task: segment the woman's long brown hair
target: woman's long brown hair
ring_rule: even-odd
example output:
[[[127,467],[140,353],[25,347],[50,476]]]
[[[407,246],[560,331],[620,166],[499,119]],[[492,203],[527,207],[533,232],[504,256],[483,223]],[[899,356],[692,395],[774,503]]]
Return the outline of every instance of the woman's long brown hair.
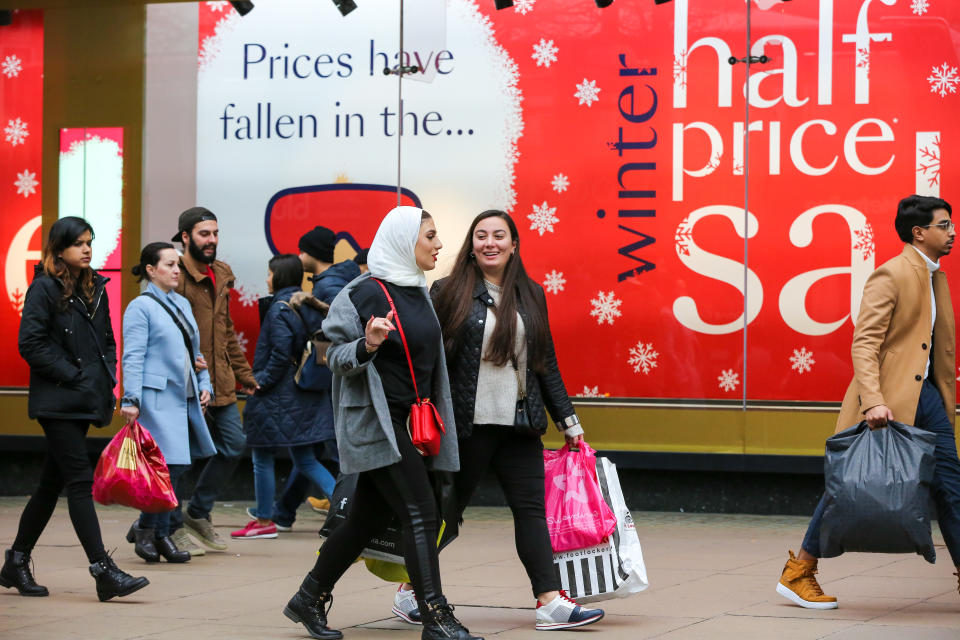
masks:
[[[450,274],[437,294],[435,306],[444,338],[445,348],[448,354],[455,354],[460,345],[461,331],[473,309],[475,288],[483,279],[483,274],[473,255],[473,235],[478,224],[485,219],[497,216],[505,221],[516,247],[505,268],[500,302],[493,310],[497,319],[484,360],[499,366],[506,366],[512,362],[516,340],[518,307],[522,307],[526,316],[525,329],[530,347],[527,354],[527,360],[537,373],[543,373],[545,368],[546,345],[548,338],[546,309],[536,283],[528,277],[520,256],[520,241],[516,225],[507,213],[497,210],[488,210],[478,215],[473,221]]]
[[[69,216],[57,220],[51,227],[48,235],[48,239],[41,252],[41,262],[43,269],[47,275],[59,279],[63,284],[63,295],[61,299],[61,306],[65,305],[67,300],[77,292],[88,303],[92,301],[94,291],[93,270],[88,267],[83,269],[76,278],[59,255],[65,250],[74,244],[84,232],[89,231],[92,239],[94,233],[92,227],[86,220],[73,216]]]

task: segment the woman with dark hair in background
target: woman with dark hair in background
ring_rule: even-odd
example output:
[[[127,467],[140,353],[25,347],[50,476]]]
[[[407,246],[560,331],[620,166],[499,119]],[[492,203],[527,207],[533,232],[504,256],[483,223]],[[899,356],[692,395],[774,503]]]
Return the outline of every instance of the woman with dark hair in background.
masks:
[[[203,415],[212,393],[211,381],[199,349],[199,334],[189,301],[175,292],[180,277],[179,256],[171,243],[154,241],[143,248],[139,262],[130,270],[140,281],[147,280],[145,291],[128,305],[123,318],[123,374],[124,393],[121,403],[121,412],[128,423],[138,419],[154,438],[167,463],[173,487],[179,498],[180,479],[194,459],[215,455],[215,447]],[[170,527],[172,510],[164,513],[142,513],[127,533],[127,541],[135,543],[135,553],[148,562],[158,562],[161,557],[172,563],[184,563],[190,560],[189,551],[178,549],[171,537]]]
[[[320,328],[328,305],[311,296],[301,296],[298,304],[291,304],[292,296],[301,290],[304,273],[300,257],[292,254],[281,254],[269,260],[267,282],[271,298],[261,298],[264,316],[254,355],[253,373],[259,388],[245,405],[243,426],[252,454],[257,505],[255,510],[249,512],[254,518],[244,528],[230,533],[233,539],[277,538],[278,528],[271,518],[275,489],[274,452],[275,447],[287,447],[294,466],[292,473],[300,473],[310,479],[329,497],[333,492],[335,480],[329,471],[317,460],[313,444],[333,438],[333,415],[329,391],[309,391],[300,389],[294,381],[300,357],[308,336]]]
[[[514,516],[516,548],[536,596],[536,630],[556,630],[582,626],[599,621],[605,613],[599,609],[585,610],[560,590],[560,580],[553,564],[551,544],[545,517],[544,472],[541,437],[547,430],[545,407],[570,446],[582,442],[583,432],[560,375],[548,321],[545,294],[540,286],[527,276],[521,258],[518,231],[511,217],[502,211],[488,210],[475,217],[449,276],[435,282],[431,292],[444,337],[462,469],[454,477],[459,513],[463,512],[483,475],[492,468]],[[407,622],[417,622],[415,604],[407,585],[401,585],[395,597],[394,612]],[[525,394],[529,427],[516,427],[517,400]]]
[[[36,583],[30,568],[31,553],[54,511],[60,492],[66,487],[70,518],[90,564],[89,571],[94,578],[100,601],[131,594],[150,583],[145,577],[135,578],[120,570],[105,550],[92,498],[93,467],[87,453],[85,438],[91,423],[100,428],[110,424],[115,405],[116,349],[105,286],[107,279],[91,269],[93,229],[82,217],[63,217],[52,224],[33,280],[26,292],[18,341],[19,352],[30,367],[28,416],[39,421],[45,436],[47,451],[39,484],[21,515],[17,535],[11,549],[6,550],[4,566],[0,570],[0,586],[15,587],[24,596],[48,596],[48,590]]]

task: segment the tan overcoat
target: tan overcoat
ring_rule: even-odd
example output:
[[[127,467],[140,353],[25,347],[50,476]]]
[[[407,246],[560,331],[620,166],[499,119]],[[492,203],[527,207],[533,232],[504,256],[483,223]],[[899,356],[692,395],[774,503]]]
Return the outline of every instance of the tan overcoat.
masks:
[[[836,429],[840,431],[863,421],[863,413],[874,406],[885,405],[891,410],[896,421],[913,425],[928,355],[932,352],[930,377],[940,392],[949,421],[954,424],[956,400],[955,325],[952,304],[946,277],[941,269],[933,273],[933,283],[936,306],[936,321],[931,342],[930,274],[924,260],[912,246],[905,245],[901,254],[878,267],[867,280],[854,333],[851,351],[854,377],[844,397]]]

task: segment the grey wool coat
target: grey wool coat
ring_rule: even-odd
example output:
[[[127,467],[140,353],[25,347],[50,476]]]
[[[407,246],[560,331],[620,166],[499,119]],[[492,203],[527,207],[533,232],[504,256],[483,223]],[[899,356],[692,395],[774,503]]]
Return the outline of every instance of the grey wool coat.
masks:
[[[372,470],[396,463],[401,459],[382,382],[376,368],[376,356],[361,364],[357,358],[358,344],[365,338],[365,324],[360,318],[350,296],[351,291],[370,275],[364,273],[345,287],[335,298],[322,325],[323,332],[332,343],[327,353],[328,365],[333,373],[332,396],[335,429],[342,473],[354,473]],[[442,340],[438,340],[436,347],[436,360],[430,398],[437,408],[445,426],[439,454],[426,459],[430,468],[440,471],[459,471],[458,445],[446,364]],[[433,309],[428,290],[423,287],[424,303]]]

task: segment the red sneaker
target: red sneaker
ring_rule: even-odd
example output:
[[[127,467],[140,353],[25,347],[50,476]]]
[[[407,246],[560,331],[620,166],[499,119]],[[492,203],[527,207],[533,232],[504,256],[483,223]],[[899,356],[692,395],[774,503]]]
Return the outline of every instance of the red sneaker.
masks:
[[[252,520],[242,529],[231,532],[231,538],[240,539],[277,538],[277,526],[272,522],[266,525],[259,525],[257,520]]]

